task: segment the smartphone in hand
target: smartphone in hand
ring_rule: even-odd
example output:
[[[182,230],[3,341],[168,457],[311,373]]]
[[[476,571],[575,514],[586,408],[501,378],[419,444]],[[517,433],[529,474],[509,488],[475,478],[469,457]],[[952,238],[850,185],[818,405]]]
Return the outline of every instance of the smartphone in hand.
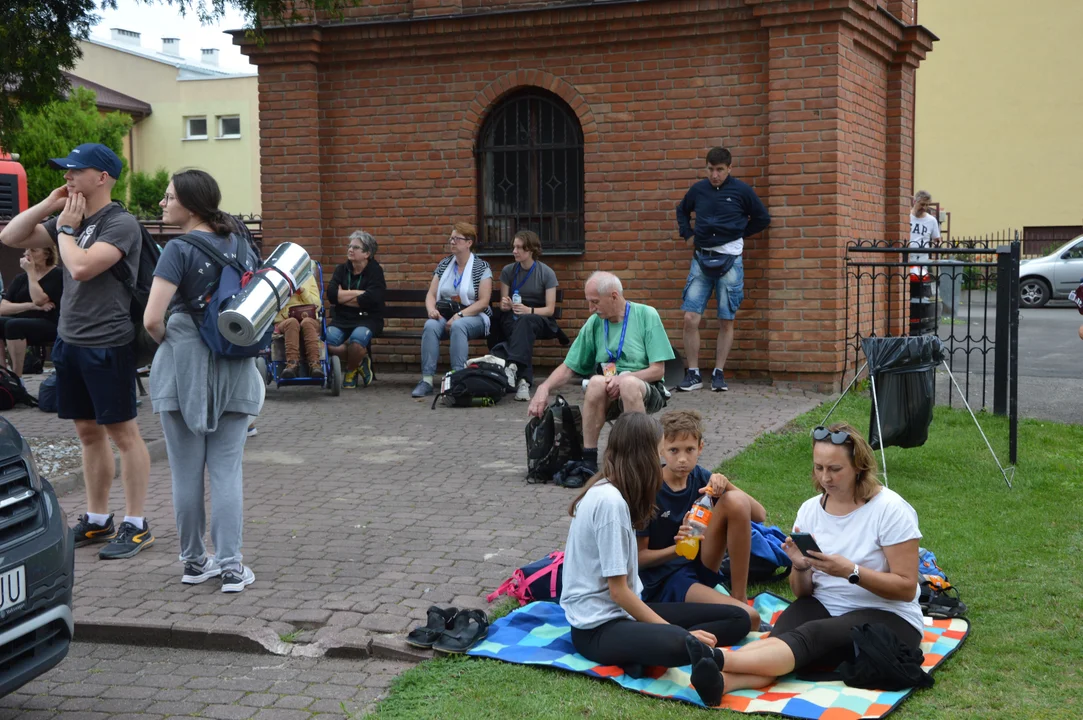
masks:
[[[810,550],[823,553],[810,533],[802,532],[794,532],[790,534],[794,543],[806,558]]]

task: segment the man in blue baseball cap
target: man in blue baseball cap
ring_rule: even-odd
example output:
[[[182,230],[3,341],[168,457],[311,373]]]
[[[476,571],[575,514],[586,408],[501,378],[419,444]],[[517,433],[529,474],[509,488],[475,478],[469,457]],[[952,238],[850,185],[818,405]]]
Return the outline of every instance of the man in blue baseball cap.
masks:
[[[122,262],[132,277],[137,277],[143,232],[138,220],[111,199],[111,192],[122,171],[122,161],[111,149],[99,143],[78,145],[67,157],[49,160],[52,167],[64,170],[65,185],[54,190],[46,199],[15,217],[0,233],[0,242],[13,247],[26,248],[59,246],[64,284],[56,342],[51,356],[56,369],[59,417],[73,420],[81,443],[88,508],[74,527],[76,544],[104,543],[98,555],[105,560],[131,557],[155,541],[143,516],[149,473],[149,455],[136,422],[136,365],[132,344],[136,331],[130,317],[130,293],[112,270]],[[121,478],[125,491],[126,511],[124,521],[116,528],[108,503],[115,468],[109,440],[117,446],[121,459]]]

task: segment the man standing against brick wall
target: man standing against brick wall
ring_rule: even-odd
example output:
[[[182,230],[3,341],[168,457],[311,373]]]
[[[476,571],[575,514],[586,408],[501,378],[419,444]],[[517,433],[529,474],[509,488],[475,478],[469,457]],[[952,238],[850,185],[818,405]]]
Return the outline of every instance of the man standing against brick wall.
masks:
[[[707,178],[694,183],[676,209],[680,236],[693,244],[694,252],[682,299],[684,347],[687,365],[686,376],[678,387],[683,391],[699,390],[703,386],[699,365],[700,335],[699,324],[713,290],[717,298],[719,327],[715,366],[712,376],[712,391],[726,391],[728,387],[724,378],[724,367],[733,341],[735,316],[744,295],[742,254],[745,238],[764,230],[771,223],[768,212],[751,187],[731,175],[731,152],[721,147],[713,147],[706,156]],[[694,229],[690,222],[695,215]]]

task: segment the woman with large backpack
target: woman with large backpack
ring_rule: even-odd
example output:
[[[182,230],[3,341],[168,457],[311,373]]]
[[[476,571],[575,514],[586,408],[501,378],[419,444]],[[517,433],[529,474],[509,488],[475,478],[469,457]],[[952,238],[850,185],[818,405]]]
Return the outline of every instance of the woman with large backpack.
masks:
[[[168,242],[156,267],[144,318],[146,329],[161,345],[154,358],[150,377],[153,409],[161,418],[172,476],[174,508],[184,566],[182,583],[196,584],[221,576],[222,592],[239,592],[254,581],[254,572],[242,564],[243,489],[242,458],[250,416],[258,415],[262,401],[262,381],[252,357],[226,357],[213,352],[200,334],[204,308],[218,286],[223,267],[198,244],[205,243],[250,272],[259,268],[259,259],[238,231],[235,222],[217,207],[222,196],[215,179],[203,171],[189,170],[174,175],[161,202],[164,222],[179,226],[185,234]],[[210,532],[217,556],[208,556],[205,544],[204,469],[210,476],[210,499],[213,509]]]

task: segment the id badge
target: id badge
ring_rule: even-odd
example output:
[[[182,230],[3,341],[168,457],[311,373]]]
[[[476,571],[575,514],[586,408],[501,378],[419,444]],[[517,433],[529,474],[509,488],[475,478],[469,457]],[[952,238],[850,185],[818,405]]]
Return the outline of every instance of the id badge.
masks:
[[[609,377],[617,375],[617,371],[616,364],[613,362],[603,363],[603,374],[605,377]]]

